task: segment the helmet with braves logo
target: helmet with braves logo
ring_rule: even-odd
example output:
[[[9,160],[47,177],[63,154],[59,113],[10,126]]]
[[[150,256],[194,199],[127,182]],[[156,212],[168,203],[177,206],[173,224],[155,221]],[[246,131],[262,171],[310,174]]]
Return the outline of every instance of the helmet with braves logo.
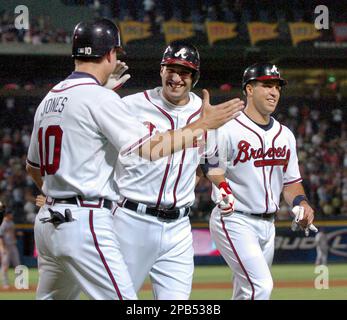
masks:
[[[287,81],[280,76],[280,73],[275,65],[271,63],[257,63],[248,67],[244,72],[242,82],[242,88],[244,92],[246,85],[250,82],[255,80],[258,81],[274,80],[278,80],[281,87],[287,84]]]
[[[198,51],[196,47],[185,41],[175,41],[171,43],[166,49],[164,53],[162,58],[161,65],[169,65],[173,64],[180,65],[184,66],[192,70],[193,80],[193,88],[199,80],[200,72],[200,56]]]
[[[83,21],[77,24],[74,30],[72,40],[72,57],[80,59],[87,58],[98,58],[103,57],[106,53],[116,47],[120,52],[122,50],[119,31],[116,25],[110,20],[104,18],[100,18],[90,21]]]

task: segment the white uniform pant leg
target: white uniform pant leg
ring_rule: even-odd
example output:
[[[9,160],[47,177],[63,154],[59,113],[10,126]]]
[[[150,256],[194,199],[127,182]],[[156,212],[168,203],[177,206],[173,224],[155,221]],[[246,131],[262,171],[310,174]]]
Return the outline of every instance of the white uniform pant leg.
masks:
[[[8,249],[6,248],[7,249],[5,253],[2,254],[1,259],[1,266],[2,282],[3,286],[8,286],[9,284],[8,271],[10,263],[10,253]]]
[[[120,207],[116,209],[114,216],[114,228],[117,239],[120,245],[120,250],[124,258],[126,264],[136,292],[140,290],[159,253],[161,234],[161,225],[157,222],[153,221],[150,216],[142,215],[125,208]]]
[[[273,281],[269,267],[259,242],[259,232],[262,232],[257,225],[263,223],[262,219],[254,218],[244,215],[235,213],[227,217],[221,217],[219,208],[215,208],[211,214],[210,225],[211,237],[215,242],[218,249],[227,263],[234,273],[234,282],[233,299],[238,300],[243,300],[247,299],[256,300],[265,300],[270,298],[271,293],[273,286]]]
[[[317,265],[327,265],[328,250],[324,250],[318,247],[316,250],[317,251],[317,255],[315,263]]]
[[[74,278],[70,274],[69,272],[65,270],[63,266],[58,263],[55,259],[48,256],[40,256],[39,254],[38,259],[39,281],[36,294],[36,300],[78,300],[80,295],[81,289]]]
[[[135,212],[121,207],[116,210],[114,217],[114,226],[120,245],[121,251],[123,255],[136,290],[140,290],[146,277],[150,275],[155,299],[188,299],[191,291],[193,271],[194,267],[191,228],[188,217],[172,222],[163,222],[152,216]]]
[[[18,248],[16,244],[12,245],[11,245],[9,250],[10,252],[10,257],[11,263],[13,267],[17,267],[20,263],[20,260]]]
[[[37,219],[35,225],[35,238],[40,260],[40,276],[44,279],[39,284],[38,290],[39,294],[38,299],[42,296],[47,297],[65,299],[69,298],[62,288],[56,288],[58,280],[64,274],[72,279],[71,286],[78,286],[90,299],[137,299],[126,265],[119,250],[119,244],[113,229],[113,218],[109,209],[92,209],[69,206],[75,221],[64,223],[55,228],[50,222],[44,224]],[[63,212],[67,206],[57,205],[51,209]],[[39,212],[38,218],[49,216],[48,209]]]
[[[192,289],[192,283],[194,268],[194,254],[191,229],[189,218],[187,217],[174,222],[165,223],[164,227],[165,229],[163,237],[162,252],[152,268],[150,275],[152,282],[155,299],[160,300],[188,300]]]
[[[267,231],[262,234],[263,238],[261,240],[261,246],[263,254],[269,268],[271,268],[274,256],[275,246],[275,226],[272,220],[262,220],[263,228],[267,230]]]

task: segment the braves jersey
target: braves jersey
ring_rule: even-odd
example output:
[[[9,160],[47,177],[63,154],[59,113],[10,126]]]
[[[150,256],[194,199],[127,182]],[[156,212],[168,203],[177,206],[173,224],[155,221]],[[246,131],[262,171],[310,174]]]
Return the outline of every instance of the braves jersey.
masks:
[[[284,186],[294,183],[298,183],[302,181],[299,170],[298,161],[296,150],[296,141],[294,136],[290,130],[271,117],[272,127],[267,130],[262,129],[243,113],[239,117],[227,123],[217,131],[218,143],[218,150],[222,167],[226,170],[226,177],[233,191],[235,198],[235,210],[250,213],[256,213],[256,214],[276,212],[279,208],[280,196]],[[216,200],[218,189],[213,185],[212,200]]]
[[[176,152],[170,156],[154,161],[144,160],[133,153],[126,162],[119,160],[116,167],[116,179],[119,192],[121,196],[151,206],[165,208],[179,208],[193,204],[195,197],[194,193],[195,183],[196,169],[200,162],[215,155],[216,149],[215,132],[213,129],[203,136],[201,141],[195,147]],[[148,127],[148,133],[159,132],[181,128],[194,121],[200,116],[202,101],[198,96],[193,93],[189,93],[189,102],[183,106],[174,106],[164,99],[161,92],[161,87],[156,88],[122,98],[132,114],[136,115],[137,119]]]
[[[87,199],[93,199],[101,197],[116,201],[115,189],[113,180],[114,168],[117,158],[120,149],[148,134],[147,128],[136,121],[129,113],[124,103],[116,93],[101,86],[93,76],[82,72],[74,72],[68,78],[55,86],[47,95],[40,104],[36,112],[34,120],[34,126],[28,153],[27,164],[40,169],[44,180],[42,191],[48,196],[56,198],[65,198],[80,195]]]

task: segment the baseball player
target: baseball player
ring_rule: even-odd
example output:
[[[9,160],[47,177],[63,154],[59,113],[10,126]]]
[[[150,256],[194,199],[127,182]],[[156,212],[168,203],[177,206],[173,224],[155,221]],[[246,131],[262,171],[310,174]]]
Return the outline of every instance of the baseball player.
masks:
[[[190,208],[194,201],[195,173],[202,158],[214,158],[216,150],[214,131],[208,131],[194,146],[161,159],[150,162],[133,155],[125,164],[119,159],[116,166],[116,180],[120,198],[115,214],[115,227],[121,250],[130,273],[136,292],[140,289],[147,275],[152,279],[154,299],[188,299],[190,295],[194,265],[191,227],[189,219]],[[135,114],[140,121],[147,125],[149,132],[161,132],[178,130],[199,118],[203,100],[190,91],[198,81],[200,73],[200,57],[197,48],[184,41],[175,41],[167,47],[162,58],[160,71],[162,86],[122,98],[131,112]],[[238,115],[244,104],[240,99],[234,99],[230,101],[235,105],[234,118]],[[224,177],[214,174],[214,180],[217,185],[224,181]],[[208,93],[204,91],[204,104],[208,99]]]
[[[326,266],[328,261],[329,245],[329,239],[325,229],[322,227],[316,235],[315,237],[316,253],[316,257],[315,264],[316,266],[320,265],[324,265]]]
[[[10,210],[5,208],[5,212],[3,220],[0,226],[0,243],[1,263],[2,283],[4,289],[8,289],[9,285],[8,270],[11,263],[13,267],[19,266],[20,262],[19,254],[17,246],[16,232],[15,225],[13,221],[13,216]]]
[[[81,22],[75,28],[73,36],[72,56],[75,60],[75,71],[66,79],[55,86],[41,102],[35,114],[33,130],[27,158],[27,170],[40,190],[47,196],[46,203],[37,216],[34,229],[38,253],[39,281],[37,292],[37,299],[77,299],[81,290],[91,299],[136,299],[136,294],[122,257],[113,227],[112,206],[117,197],[113,180],[114,169],[118,154],[123,158],[134,151],[147,158],[152,157],[151,150],[156,146],[160,149],[160,141],[173,139],[175,132],[158,133],[159,140],[147,140],[150,136],[147,127],[136,121],[117,94],[103,87],[117,65],[117,51],[121,50],[120,36],[117,26],[107,19],[98,19],[90,22]],[[183,135],[188,131],[186,145],[182,144],[182,139],[176,139],[169,149],[159,152],[159,156],[164,156],[193,143],[196,138],[201,136],[201,131],[219,127],[231,118],[232,104],[224,105],[214,108],[206,102],[203,107],[202,117],[179,131]]]
[[[227,180],[235,197],[234,212],[225,215],[217,206],[213,209],[210,219],[210,227],[211,235],[217,247],[233,272],[233,299],[269,299],[273,288],[273,282],[270,270],[273,258],[275,233],[274,218],[279,208],[280,196],[282,192],[286,202],[300,212],[296,215],[295,222],[307,231],[316,229],[312,224],[314,217],[314,212],[307,200],[303,187],[301,183],[302,179],[299,171],[295,137],[290,130],[271,117],[277,106],[282,87],[287,83],[280,75],[276,65],[269,63],[259,63],[251,66],[246,69],[243,76],[242,87],[247,99],[246,107],[244,111],[238,118],[231,121],[218,130],[218,148],[221,164],[225,169]],[[213,187],[212,199],[216,201],[220,195],[218,188]]]

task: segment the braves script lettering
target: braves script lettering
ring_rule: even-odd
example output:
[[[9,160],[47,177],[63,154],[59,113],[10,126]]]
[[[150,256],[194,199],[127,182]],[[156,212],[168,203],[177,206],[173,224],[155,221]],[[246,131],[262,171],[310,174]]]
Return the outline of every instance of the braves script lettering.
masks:
[[[287,149],[287,146],[281,147],[277,147],[270,148],[264,153],[263,148],[255,149],[251,147],[251,144],[244,140],[242,140],[238,143],[238,147],[239,151],[234,161],[234,166],[239,162],[243,163],[251,160],[252,159],[256,160],[261,159],[262,160],[255,161],[254,164],[257,167],[270,166],[279,165],[283,165],[285,170],[286,170],[290,156],[290,149]]]

